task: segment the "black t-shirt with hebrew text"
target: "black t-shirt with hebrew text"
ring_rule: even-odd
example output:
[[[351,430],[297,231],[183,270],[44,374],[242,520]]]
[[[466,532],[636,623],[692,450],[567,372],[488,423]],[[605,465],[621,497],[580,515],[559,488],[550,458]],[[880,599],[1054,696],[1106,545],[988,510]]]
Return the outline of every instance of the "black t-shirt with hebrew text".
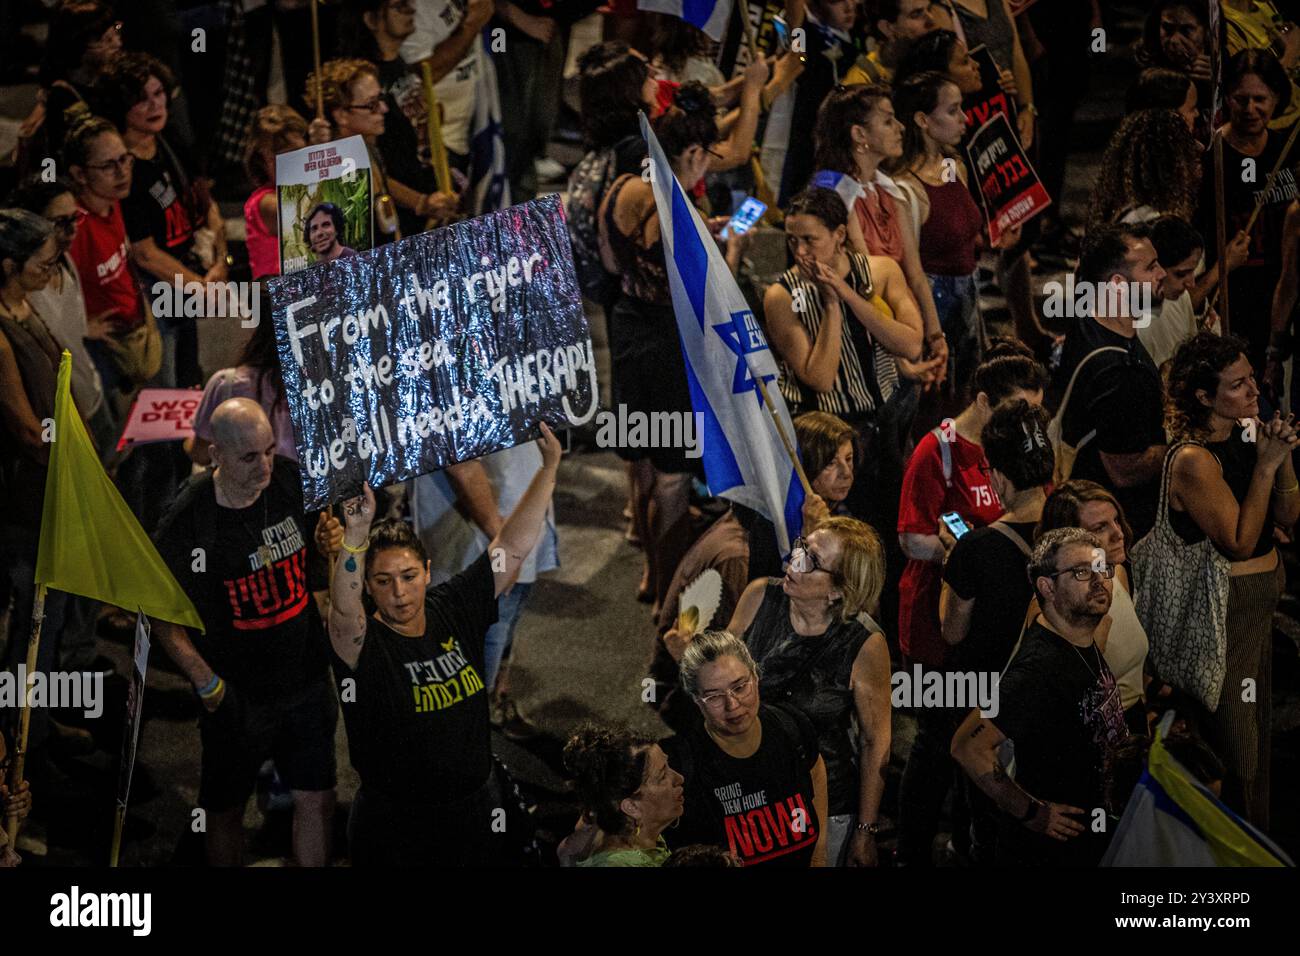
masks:
[[[250,507],[235,510],[218,505],[211,471],[189,478],[160,522],[154,538],[159,552],[205,623],[206,634],[191,634],[197,649],[209,665],[232,686],[254,698],[275,699],[328,677],[325,633],[311,592],[327,588],[327,564],[317,552],[313,535],[316,516],[303,514],[300,477],[295,462],[276,457],[270,484]]]
[[[373,790],[398,803],[451,802],[474,793],[486,783],[492,768],[489,717],[489,692],[484,688],[486,631],[497,621],[495,582],[487,551],[458,576],[429,590],[425,601],[426,627],[422,637],[402,636],[374,617],[368,619],[365,639],[355,670],[334,656],[335,675],[340,687],[351,760],[366,791]],[[350,694],[343,682],[356,679]]]

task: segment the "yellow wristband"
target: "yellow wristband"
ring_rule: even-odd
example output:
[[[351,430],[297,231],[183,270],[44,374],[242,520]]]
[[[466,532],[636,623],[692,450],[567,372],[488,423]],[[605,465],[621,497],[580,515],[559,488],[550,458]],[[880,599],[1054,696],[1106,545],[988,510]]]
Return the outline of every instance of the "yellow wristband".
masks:
[[[367,551],[369,547],[368,538],[366,544],[360,547],[355,548],[347,544],[346,540],[341,541],[341,545],[344,550],[351,554],[359,554]]]
[[[1300,491],[1300,480],[1299,480],[1288,488],[1280,488],[1275,485],[1272,490],[1277,494],[1288,495]]]

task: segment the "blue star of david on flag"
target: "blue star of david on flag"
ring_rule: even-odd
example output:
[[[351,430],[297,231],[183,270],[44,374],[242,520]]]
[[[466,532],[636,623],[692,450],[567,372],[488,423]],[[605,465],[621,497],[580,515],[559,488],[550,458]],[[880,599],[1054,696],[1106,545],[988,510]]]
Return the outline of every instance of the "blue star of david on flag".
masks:
[[[760,407],[763,403],[762,395],[744,356],[767,350],[768,346],[757,321],[751,310],[746,309],[730,314],[731,322],[714,325],[713,329],[722,339],[724,343],[738,358],[733,380],[732,394],[742,394],[746,391],[752,391]],[[764,385],[776,379],[775,375],[762,375]]]

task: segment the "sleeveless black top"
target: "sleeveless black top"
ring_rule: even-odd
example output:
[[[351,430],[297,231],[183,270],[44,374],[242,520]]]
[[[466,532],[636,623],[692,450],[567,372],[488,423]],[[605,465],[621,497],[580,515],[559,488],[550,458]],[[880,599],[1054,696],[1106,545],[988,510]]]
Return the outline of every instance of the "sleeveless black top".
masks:
[[[835,815],[856,813],[859,781],[857,748],[852,723],[856,712],[850,684],[851,669],[858,653],[870,634],[859,621],[834,622],[822,636],[797,635],[790,622],[790,602],[777,578],[767,585],[762,603],[743,638],[760,669],[760,691],[764,702],[794,705],[808,717],[816,729],[820,752],[826,764],[829,814]]]
[[[1245,500],[1251,483],[1257,455],[1257,447],[1254,442],[1243,440],[1244,428],[1235,425],[1229,438],[1220,442],[1204,442],[1204,446],[1216,457],[1223,471],[1223,478],[1239,505]],[[1171,527],[1185,543],[1192,544],[1202,541],[1206,536],[1188,513],[1177,511],[1169,507],[1169,518]],[[1250,558],[1256,558],[1267,554],[1274,548],[1272,519],[1266,519]]]

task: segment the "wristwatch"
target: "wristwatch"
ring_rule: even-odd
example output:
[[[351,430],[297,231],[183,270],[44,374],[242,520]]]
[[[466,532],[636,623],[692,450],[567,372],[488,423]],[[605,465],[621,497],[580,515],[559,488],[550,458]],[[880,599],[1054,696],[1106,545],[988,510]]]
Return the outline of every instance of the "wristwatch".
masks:
[[[880,826],[878,822],[866,823],[861,822],[856,824],[855,829],[859,832],[864,832],[873,836],[879,832]]]

